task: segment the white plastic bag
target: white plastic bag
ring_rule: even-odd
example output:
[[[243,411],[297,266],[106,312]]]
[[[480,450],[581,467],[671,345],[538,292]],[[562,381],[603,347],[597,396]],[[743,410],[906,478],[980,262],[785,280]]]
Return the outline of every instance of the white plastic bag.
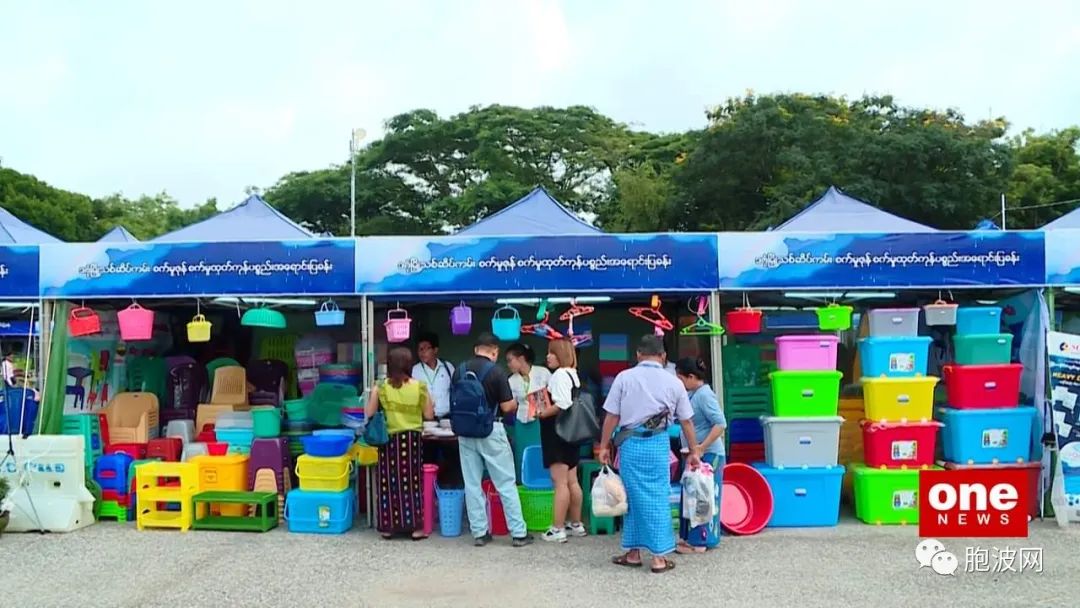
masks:
[[[691,528],[707,524],[715,517],[716,513],[714,496],[715,488],[714,472],[710,464],[704,463],[694,469],[686,469],[681,479],[683,500],[683,517],[689,520]]]
[[[620,477],[607,466],[603,466],[592,486],[591,491],[592,515],[599,517],[613,517],[625,515],[628,507],[626,492]]]

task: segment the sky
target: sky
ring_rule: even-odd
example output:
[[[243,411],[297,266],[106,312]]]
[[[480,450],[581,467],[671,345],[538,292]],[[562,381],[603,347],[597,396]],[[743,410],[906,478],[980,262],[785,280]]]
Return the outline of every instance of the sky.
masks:
[[[752,0],[735,1],[483,0],[365,2],[361,1],[191,0],[182,3],[106,0],[101,2],[0,0],[0,163],[60,187],[94,196],[168,193],[187,206],[215,197],[225,206],[243,199],[248,185],[266,189],[290,171],[318,169],[347,160],[350,130],[363,127],[372,141],[390,116],[423,107],[448,116],[476,105],[587,105],[637,128],[663,132],[703,126],[707,108],[744,93],[797,92],[848,95],[890,93],[904,104],[961,110],[971,119],[1005,115],[1015,127],[1048,130],[1080,123],[1080,2],[1057,0],[998,3],[945,0],[889,2]]]

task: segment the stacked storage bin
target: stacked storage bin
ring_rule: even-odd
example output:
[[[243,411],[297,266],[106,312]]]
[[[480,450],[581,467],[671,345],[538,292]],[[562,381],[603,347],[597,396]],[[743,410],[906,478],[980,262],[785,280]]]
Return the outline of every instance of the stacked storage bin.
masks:
[[[1035,491],[1029,504],[1037,516],[1040,501],[1037,497],[1038,464],[1030,465],[1032,428],[1035,420],[1034,407],[1019,407],[1022,364],[1011,363],[1013,335],[1001,332],[1001,309],[996,307],[968,307],[957,311],[957,330],[954,339],[955,364],[943,366],[947,397],[946,406],[935,411],[936,417],[944,423],[942,449],[946,468],[963,468],[967,467],[1024,469],[1035,481]]]
[[[776,339],[778,372],[771,373],[773,416],[762,418],[767,463],[754,465],[767,479],[774,497],[773,515],[768,525],[774,527],[832,526],[837,524],[844,467],[838,464],[839,436],[842,419],[838,414],[841,373],[836,370],[838,337],[829,335],[781,336]]]
[[[759,381],[762,365],[761,348],[755,345],[730,344],[723,347],[724,400],[724,412],[728,425],[725,437],[728,462],[749,464],[764,461],[765,451],[761,417],[771,413],[770,392],[766,379]]]
[[[349,483],[349,476],[353,466],[352,459],[346,454],[339,456],[315,456],[304,454],[297,457],[296,472],[299,482],[299,488],[288,492],[285,505],[285,518],[290,532],[326,534],[340,534],[352,529],[354,514],[355,494]]]
[[[870,337],[860,340],[859,350],[866,417],[862,424],[865,463],[853,464],[856,516],[867,524],[913,524],[918,522],[918,488],[919,470],[933,466],[937,433],[941,425],[933,421],[934,390],[939,378],[926,376],[931,338],[918,335],[920,309],[880,309],[869,312]]]

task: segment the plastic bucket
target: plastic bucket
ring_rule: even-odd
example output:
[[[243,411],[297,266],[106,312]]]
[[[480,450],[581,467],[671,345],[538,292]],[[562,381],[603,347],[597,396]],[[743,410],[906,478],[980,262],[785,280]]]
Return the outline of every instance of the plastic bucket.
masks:
[[[832,305],[816,309],[819,329],[826,331],[837,331],[850,329],[853,309],[851,306]]]
[[[273,438],[279,436],[281,431],[281,416],[279,410],[273,407],[256,407],[251,410],[253,421],[253,429],[256,437],[267,438]]]
[[[69,333],[71,337],[78,337],[97,334],[101,332],[101,325],[99,315],[91,309],[86,307],[79,307],[71,310],[68,321]]]
[[[204,343],[210,341],[212,324],[206,320],[205,316],[198,314],[186,325],[188,340],[191,343]]]
[[[450,316],[450,321],[451,331],[453,335],[467,335],[471,332],[472,318],[472,309],[462,301],[458,306],[451,309]]]
[[[505,306],[496,310],[491,321],[492,329],[492,333],[502,341],[513,341],[520,339],[521,319],[517,310],[510,306]]]
[[[494,536],[504,536],[509,535],[509,531],[506,521],[505,513],[501,502],[501,498],[493,483],[489,480],[483,480],[482,487],[487,500],[487,504],[489,527],[489,532]]]
[[[440,535],[446,537],[456,537],[462,535],[465,497],[465,491],[461,489],[445,489],[437,487],[436,492],[438,504]]]
[[[123,310],[119,311],[117,315],[121,339],[125,341],[143,341],[150,340],[153,334],[154,312],[144,308],[136,303]]]
[[[304,399],[298,399],[296,400],[286,400],[284,403],[285,413],[288,419],[292,421],[304,421],[308,420],[308,410],[307,401]]]
[[[423,526],[425,535],[430,535],[434,529],[435,511],[435,490],[439,468],[437,464],[424,464],[422,469],[423,473],[422,488],[423,512]]]
[[[760,333],[762,324],[763,313],[759,310],[748,308],[740,308],[726,313],[725,317],[726,319],[727,331],[732,334],[755,334]]]
[[[408,341],[411,334],[411,319],[408,314],[404,309],[394,309],[387,312],[387,318],[384,324],[388,342],[393,343],[399,343]]]

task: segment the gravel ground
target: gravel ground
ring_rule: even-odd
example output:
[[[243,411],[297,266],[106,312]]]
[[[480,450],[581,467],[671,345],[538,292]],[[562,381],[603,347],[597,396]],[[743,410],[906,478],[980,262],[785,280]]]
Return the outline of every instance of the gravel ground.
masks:
[[[615,567],[607,561],[618,551],[617,539],[606,537],[575,539],[563,546],[542,544],[514,550],[504,538],[482,549],[472,547],[468,538],[384,541],[368,529],[334,537],[288,534],[282,528],[265,534],[155,531],[137,532],[132,524],[101,523],[70,534],[7,534],[0,539],[0,589],[6,605],[20,608],[181,606],[186,607],[288,606],[319,607],[552,607],[556,602],[584,606],[841,606],[1041,606],[1075,606],[1070,590],[1080,579],[1080,528],[1062,530],[1047,522],[1032,523],[1030,538],[1010,541],[947,539],[943,543],[960,557],[961,569],[955,576],[939,576],[914,561],[915,527],[871,527],[846,519],[835,529],[770,530],[747,538],[725,537],[719,549],[706,555],[678,556],[676,570],[662,575]],[[1043,547],[1043,573],[964,573],[964,547],[996,547]]]

